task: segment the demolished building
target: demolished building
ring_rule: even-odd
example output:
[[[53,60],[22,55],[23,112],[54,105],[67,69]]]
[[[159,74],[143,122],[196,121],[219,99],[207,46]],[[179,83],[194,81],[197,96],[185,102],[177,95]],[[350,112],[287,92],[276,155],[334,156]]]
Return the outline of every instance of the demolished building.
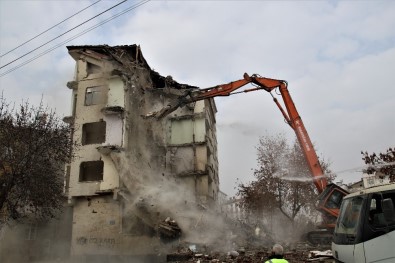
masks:
[[[213,99],[192,103],[159,120],[149,117],[150,112],[158,111],[171,100],[198,88],[176,82],[170,76],[163,77],[149,67],[138,45],[118,46],[97,45],[95,46],[68,46],[69,53],[76,62],[74,79],[66,84],[72,90],[72,115],[65,118],[74,128],[73,139],[80,146],[73,150],[76,158],[66,166],[66,188],[70,204],[73,208],[71,255],[75,257],[88,257],[98,255],[144,255],[155,254],[167,239],[179,238],[182,230],[183,237],[188,237],[188,231],[198,224],[199,218],[196,208],[215,207],[218,198],[219,187],[216,130],[215,121],[216,107]]]

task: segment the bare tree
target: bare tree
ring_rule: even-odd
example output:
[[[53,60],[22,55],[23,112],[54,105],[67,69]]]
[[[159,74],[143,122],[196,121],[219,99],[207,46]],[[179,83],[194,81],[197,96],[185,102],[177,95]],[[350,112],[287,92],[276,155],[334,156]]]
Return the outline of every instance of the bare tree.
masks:
[[[370,154],[367,152],[361,152],[365,164],[369,165],[369,166],[366,173],[371,174],[377,171],[381,172],[381,173],[389,176],[391,182],[395,182],[395,148],[388,148],[384,153],[380,153],[378,154],[374,153]]]
[[[243,205],[249,212],[254,214],[271,213],[276,209],[280,210],[282,214],[293,223],[302,210],[306,213],[313,211],[316,198],[318,193],[313,183],[307,163],[297,140],[291,146],[283,135],[281,134],[273,137],[269,136],[261,137],[257,148],[258,156],[257,160],[259,168],[255,170],[254,176],[257,180],[245,185],[243,184],[239,185],[239,194],[243,201]],[[321,166],[326,173],[329,173],[329,164],[321,161]]]
[[[64,164],[70,160],[72,143],[71,136],[72,129],[56,116],[54,112],[42,106],[34,107],[25,102],[16,109],[8,104],[4,98],[0,96],[0,212],[3,216],[0,223],[4,224],[11,220],[19,220],[25,218],[45,220],[56,216],[63,206],[64,200],[63,190],[64,184]]]

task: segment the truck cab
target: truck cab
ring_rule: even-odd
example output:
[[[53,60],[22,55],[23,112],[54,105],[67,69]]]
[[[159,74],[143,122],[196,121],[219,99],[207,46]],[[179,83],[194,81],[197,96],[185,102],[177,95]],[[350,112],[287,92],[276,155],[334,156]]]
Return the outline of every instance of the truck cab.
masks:
[[[372,187],[347,195],[343,200],[340,210],[339,216],[336,222],[332,245],[332,251],[336,262],[353,263],[366,263],[370,262],[391,263],[395,262],[395,183]]]

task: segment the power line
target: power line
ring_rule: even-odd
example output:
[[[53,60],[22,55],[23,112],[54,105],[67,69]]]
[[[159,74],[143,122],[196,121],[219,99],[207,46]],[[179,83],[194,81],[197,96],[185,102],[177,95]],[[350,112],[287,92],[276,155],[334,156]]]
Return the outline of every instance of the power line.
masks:
[[[6,71],[0,74],[0,77],[2,77],[29,63],[50,52],[63,45],[64,44],[69,42],[85,34],[102,25],[126,13],[152,0],[145,0],[140,2],[111,17],[81,32],[74,36],[55,46],[49,49],[22,63],[17,66]]]
[[[0,69],[1,69],[9,65],[31,53],[37,50],[51,42],[70,32],[75,29],[86,23],[103,14],[114,8],[127,1],[129,0],[123,0],[123,1],[113,6],[98,14],[74,27],[61,34],[54,38],[48,41],[34,49],[11,61],[4,65],[0,67]]]
[[[71,16],[70,16],[58,23],[42,32],[30,39],[26,41],[14,48],[5,53],[0,55],[0,58],[23,46],[28,43],[42,35],[52,29],[66,21],[80,13],[94,5],[103,0],[99,0],[81,10]]]

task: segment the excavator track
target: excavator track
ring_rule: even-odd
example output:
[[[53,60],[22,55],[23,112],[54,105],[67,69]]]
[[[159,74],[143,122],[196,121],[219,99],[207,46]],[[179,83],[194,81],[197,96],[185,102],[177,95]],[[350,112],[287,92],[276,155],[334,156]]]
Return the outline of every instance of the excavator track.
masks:
[[[306,237],[307,241],[313,245],[329,246],[331,243],[333,239],[333,231],[323,230],[314,230],[316,231],[311,231],[306,234]]]

